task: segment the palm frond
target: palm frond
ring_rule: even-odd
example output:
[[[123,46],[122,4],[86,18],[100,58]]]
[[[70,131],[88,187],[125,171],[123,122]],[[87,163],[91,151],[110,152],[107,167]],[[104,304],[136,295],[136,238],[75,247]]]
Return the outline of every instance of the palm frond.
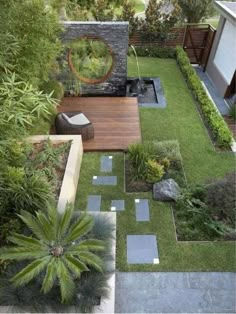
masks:
[[[21,211],[21,215],[18,215],[20,218],[34,234],[39,240],[43,240],[46,244],[50,244],[50,243],[52,239],[48,239],[48,238],[45,234],[44,227],[43,229],[37,218],[28,212],[26,211]]]
[[[42,285],[42,289],[41,290],[45,293],[46,293],[52,289],[50,288],[52,288],[56,278],[55,266],[56,264],[56,259],[54,256],[48,264],[45,277],[44,278]]]
[[[87,265],[91,266],[95,269],[101,272],[103,271],[103,262],[101,258],[94,254],[90,252],[85,251],[83,252],[79,252],[79,254],[77,254],[82,262],[86,263]],[[76,255],[75,253],[74,255]]]
[[[63,261],[58,259],[56,269],[57,275],[59,282],[61,294],[61,297],[62,303],[66,303],[70,301],[73,296],[75,288],[75,284],[68,270]]]
[[[87,215],[82,215],[71,227],[68,232],[68,234],[65,239],[65,242],[68,243],[78,239],[80,237],[84,235],[90,231],[92,229],[93,225],[94,222],[92,217]]]
[[[4,248],[0,248],[0,259],[3,260],[19,260],[32,259],[41,258],[46,256],[49,254],[48,250],[36,249],[33,250],[32,248],[20,247],[2,247]]]
[[[92,239],[89,239],[81,241],[78,245],[79,250],[86,251],[84,250],[100,251],[104,251],[105,249],[105,242],[101,240]],[[70,247],[73,248],[73,245]]]
[[[69,226],[71,222],[71,220],[73,213],[73,207],[69,205],[67,205],[66,209],[62,215],[58,215],[57,232],[57,236],[58,240],[59,238],[61,239],[64,235],[68,229]]]
[[[53,239],[55,239],[54,236],[54,230],[53,226],[55,225],[55,222],[51,221],[46,215],[46,214],[41,211],[39,211],[36,213],[37,221],[38,219],[38,224],[41,225],[42,231],[47,240],[50,241]]]
[[[85,271],[89,271],[88,267],[82,262],[78,259],[69,254],[65,254],[63,258],[67,266],[72,272],[73,273],[77,275],[77,277],[80,277],[81,273]]]
[[[42,249],[47,250],[47,246],[43,244],[40,240],[30,237],[15,233],[12,233],[12,236],[8,237],[8,239],[9,241],[22,247],[30,248],[35,249]]]
[[[34,261],[21,270],[20,272],[11,279],[11,282],[13,282],[14,286],[18,287],[26,284],[30,281],[35,277],[39,275],[39,274],[46,266],[50,261],[52,257],[51,256],[47,256],[40,259],[38,259]]]

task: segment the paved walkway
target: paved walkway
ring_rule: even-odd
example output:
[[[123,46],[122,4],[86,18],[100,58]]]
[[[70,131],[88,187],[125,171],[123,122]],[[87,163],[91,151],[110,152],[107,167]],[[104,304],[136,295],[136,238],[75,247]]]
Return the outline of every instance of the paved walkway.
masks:
[[[205,85],[210,95],[218,109],[222,116],[223,115],[229,115],[229,107],[224,100],[223,97],[220,96],[216,88],[208,76],[206,72],[203,72],[202,68],[199,66],[195,66],[196,73],[197,73],[200,79]]]
[[[118,272],[116,276],[116,313],[235,313],[236,305],[235,299],[236,297],[236,286],[235,282],[236,278],[236,273],[211,272],[207,273],[195,273],[191,272],[185,273],[177,273],[139,272],[120,273]]]

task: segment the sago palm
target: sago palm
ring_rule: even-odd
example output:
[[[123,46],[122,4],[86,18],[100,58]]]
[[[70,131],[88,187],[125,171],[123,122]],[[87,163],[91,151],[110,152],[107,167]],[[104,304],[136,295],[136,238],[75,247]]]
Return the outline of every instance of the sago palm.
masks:
[[[86,238],[86,234],[90,231],[93,226],[93,217],[82,214],[77,220],[73,221],[73,209],[68,206],[63,215],[59,215],[55,208],[49,208],[46,214],[41,211],[37,212],[35,216],[26,211],[22,211],[20,218],[32,232],[32,236],[27,236],[15,233],[8,239],[16,246],[7,247],[0,249],[0,259],[5,260],[34,260],[24,268],[11,279],[12,283],[17,287],[25,285],[40,274],[44,275],[41,288],[43,293],[50,291],[54,284],[59,284],[61,293],[61,297],[62,303],[67,303],[73,296],[75,284],[74,279],[80,277],[81,273],[85,271],[89,271],[89,267],[102,272],[103,266],[102,260],[92,251],[104,250],[104,242],[99,240]]]

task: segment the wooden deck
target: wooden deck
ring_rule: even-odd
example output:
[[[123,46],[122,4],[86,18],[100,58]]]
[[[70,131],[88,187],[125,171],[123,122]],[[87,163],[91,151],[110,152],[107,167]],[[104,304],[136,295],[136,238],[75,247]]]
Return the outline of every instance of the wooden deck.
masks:
[[[116,151],[125,150],[132,143],[140,142],[141,138],[140,123],[137,99],[133,97],[68,97],[63,99],[58,109],[59,112],[74,111],[82,111],[94,125],[95,135],[94,139],[83,142],[84,151]]]

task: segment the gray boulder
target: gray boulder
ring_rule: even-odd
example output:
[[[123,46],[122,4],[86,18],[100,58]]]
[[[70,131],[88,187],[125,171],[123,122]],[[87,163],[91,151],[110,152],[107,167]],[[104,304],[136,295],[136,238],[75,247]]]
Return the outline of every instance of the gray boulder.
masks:
[[[178,184],[172,179],[168,179],[155,183],[153,186],[153,198],[154,200],[163,201],[176,201],[179,197],[181,193],[181,190]]]

